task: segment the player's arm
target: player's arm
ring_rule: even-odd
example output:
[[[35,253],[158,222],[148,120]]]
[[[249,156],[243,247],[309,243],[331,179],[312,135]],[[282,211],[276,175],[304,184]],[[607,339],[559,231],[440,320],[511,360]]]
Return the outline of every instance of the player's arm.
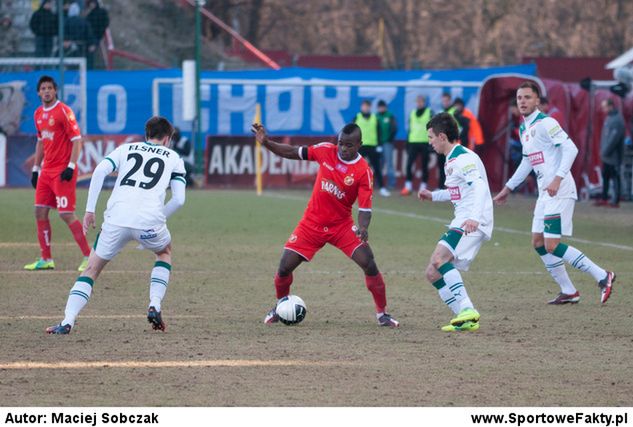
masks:
[[[99,195],[102,189],[106,176],[114,172],[118,168],[119,149],[116,149],[111,153],[98,164],[94,170],[91,178],[86,206],[86,210],[83,221],[83,229],[85,235],[88,232],[89,228],[95,228],[95,213]]]
[[[180,158],[178,166],[171,175],[170,182],[171,191],[172,195],[169,201],[164,208],[164,215],[168,218],[184,205],[186,198],[185,194],[186,190],[186,184],[184,162]]]
[[[511,178],[507,182],[503,188],[493,199],[495,203],[501,204],[505,202],[509,194],[525,180],[532,170],[532,166],[527,155],[524,152],[521,163]]]
[[[81,135],[76,119],[72,111],[68,107],[63,107],[65,119],[65,127],[67,135],[70,137],[70,140],[73,145],[69,162],[65,170],[61,174],[61,181],[70,181],[72,179],[81,150],[83,141]]]
[[[32,170],[32,176],[31,181],[33,188],[36,188],[39,175],[41,168],[41,162],[42,164],[44,154],[43,149],[43,144],[42,139],[38,137],[36,144],[34,158],[34,164]]]
[[[557,193],[562,180],[569,172],[578,153],[578,149],[556,120],[549,118],[544,119],[542,125],[539,130],[541,132],[546,132],[552,144],[561,150],[561,160],[555,176],[551,183],[547,185],[546,190],[551,197],[554,197]]]
[[[373,175],[370,169],[368,168],[365,176],[361,178],[359,185],[358,198],[358,216],[357,218],[358,228],[356,232],[362,242],[367,242],[368,238],[368,229],[371,221],[372,213],[372,199],[373,191],[372,187],[373,179]]]
[[[278,156],[289,159],[300,160],[302,159],[299,152],[300,147],[283,144],[268,139],[265,129],[262,124],[253,124],[251,131],[255,133],[256,141]]]
[[[423,201],[427,200],[435,202],[443,202],[451,200],[449,190],[445,189],[441,190],[436,190],[432,192],[426,189],[424,189],[418,192],[418,198]]]

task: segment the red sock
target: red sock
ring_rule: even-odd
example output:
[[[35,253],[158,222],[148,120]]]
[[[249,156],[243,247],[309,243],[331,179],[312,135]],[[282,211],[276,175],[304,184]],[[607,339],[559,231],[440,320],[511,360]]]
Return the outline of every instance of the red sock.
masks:
[[[277,299],[279,299],[288,296],[290,291],[290,287],[293,281],[293,277],[292,273],[287,276],[279,276],[279,274],[275,275],[274,281],[276,292]]]
[[[379,273],[375,276],[365,276],[366,285],[367,289],[371,292],[374,300],[377,313],[384,313],[386,308],[386,297],[385,284],[381,273]]]
[[[41,251],[41,258],[46,259],[52,259],[50,241],[51,243],[51,229],[49,219],[46,220],[37,220],[37,233],[40,247]]]
[[[87,240],[83,232],[83,227],[79,220],[78,220],[68,225],[72,233],[74,238],[81,250],[84,256],[89,256],[90,252],[90,248],[88,244]]]

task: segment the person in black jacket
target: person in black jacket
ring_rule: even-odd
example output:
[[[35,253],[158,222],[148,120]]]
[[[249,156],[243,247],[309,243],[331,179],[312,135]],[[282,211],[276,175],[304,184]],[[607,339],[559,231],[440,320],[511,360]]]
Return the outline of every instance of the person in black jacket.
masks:
[[[107,10],[101,7],[99,0],[87,0],[86,7],[87,13],[86,18],[92,29],[93,34],[97,44],[101,41],[109,24],[109,15]]]
[[[78,4],[73,1],[68,9],[68,16],[66,19],[64,29],[64,45],[66,57],[86,57],[88,69],[91,69],[93,65],[93,53],[96,48],[96,41],[91,27],[87,20],[80,16],[80,8]]]
[[[31,17],[29,24],[31,30],[35,36],[35,44],[36,48],[35,52],[35,56],[40,57],[50,57],[53,49],[53,37],[57,35],[58,31],[58,16],[52,10],[53,4],[52,0],[42,0],[39,8]]]

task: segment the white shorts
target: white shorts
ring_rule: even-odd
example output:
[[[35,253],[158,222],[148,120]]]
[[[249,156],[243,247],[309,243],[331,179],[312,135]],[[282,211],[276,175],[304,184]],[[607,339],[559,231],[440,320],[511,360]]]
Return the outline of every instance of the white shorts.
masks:
[[[444,246],[454,255],[453,265],[457,269],[463,271],[468,271],[470,265],[475,258],[484,242],[488,240],[485,234],[479,230],[467,235],[463,235],[463,230],[456,228],[450,228],[437,243]]]
[[[571,198],[559,198],[546,196],[542,196],[538,198],[535,206],[532,227],[532,233],[543,233],[545,238],[559,238],[563,235],[567,236],[571,236],[573,231],[573,214],[576,200]]]
[[[104,223],[97,237],[94,248],[96,255],[105,260],[110,260],[116,256],[124,247],[128,242],[133,240],[141,244],[142,247],[153,252],[159,252],[169,245],[171,241],[171,235],[166,225],[163,225],[156,229],[141,230]]]

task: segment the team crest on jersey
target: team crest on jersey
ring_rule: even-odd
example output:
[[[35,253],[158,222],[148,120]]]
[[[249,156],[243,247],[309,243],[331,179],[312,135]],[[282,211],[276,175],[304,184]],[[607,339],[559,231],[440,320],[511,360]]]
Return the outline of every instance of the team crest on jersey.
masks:
[[[353,185],[354,181],[354,180],[353,176],[346,176],[344,179],[344,184],[348,186],[349,186]]]
[[[293,234],[291,234],[288,240],[291,243],[293,243],[297,241],[297,235]]]
[[[54,126],[55,122],[54,118],[52,117],[51,117],[48,122],[49,127],[50,126]]]
[[[452,175],[453,170],[452,166],[451,168],[448,168],[446,172],[446,175]]]

